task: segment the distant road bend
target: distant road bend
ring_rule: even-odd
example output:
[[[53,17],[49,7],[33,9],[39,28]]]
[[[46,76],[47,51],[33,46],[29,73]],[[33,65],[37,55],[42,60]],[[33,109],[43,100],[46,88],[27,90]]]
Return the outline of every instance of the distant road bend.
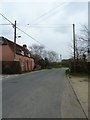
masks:
[[[2,83],[2,102],[3,100],[2,107],[2,114],[3,118],[85,118],[85,116],[76,98],[72,89],[69,84],[68,80],[65,74],[65,69],[47,69],[49,70],[44,70],[38,71],[22,74],[19,75],[6,78],[3,78]]]

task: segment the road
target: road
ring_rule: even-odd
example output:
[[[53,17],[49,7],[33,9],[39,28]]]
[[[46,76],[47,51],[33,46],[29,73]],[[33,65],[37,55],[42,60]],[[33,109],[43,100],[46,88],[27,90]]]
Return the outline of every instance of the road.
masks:
[[[68,80],[65,74],[65,69],[49,69],[51,70],[34,71],[36,72],[27,73],[19,75],[13,76],[7,78],[3,78],[2,81],[2,117],[5,118],[85,118],[85,116],[77,99],[72,89],[69,84]]]

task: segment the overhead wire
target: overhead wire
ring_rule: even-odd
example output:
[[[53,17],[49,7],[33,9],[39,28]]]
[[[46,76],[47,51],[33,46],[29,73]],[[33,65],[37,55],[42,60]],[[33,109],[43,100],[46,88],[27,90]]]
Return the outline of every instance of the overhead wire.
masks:
[[[24,31],[18,27],[16,27],[16,28],[25,34],[29,37],[32,38],[32,39],[40,44],[43,44],[41,43],[33,37]]]
[[[39,20],[43,17],[47,15],[49,13],[60,7],[66,3],[66,1],[62,2],[64,3],[61,3],[57,6],[44,13],[37,18],[33,21],[32,26],[34,22],[35,25],[34,21],[38,21]],[[56,28],[54,27],[37,27],[37,26],[34,28]],[[30,27],[32,27],[31,24]],[[28,23],[27,25],[29,25]]]
[[[22,32],[29,37],[41,45],[43,45],[43,44],[33,37],[21,29],[17,26],[15,27]],[[4,18],[10,23],[12,23],[10,24],[14,26],[14,24],[7,18],[2,14],[0,12],[0,15]],[[47,46],[47,48],[48,48],[48,47]]]
[[[10,24],[0,24],[1,25],[12,25]]]
[[[45,16],[49,13],[55,10],[60,7],[64,4],[66,4],[66,0],[65,2],[61,3],[57,6],[44,13],[38,17],[34,20],[33,21],[32,25],[35,21],[36,21],[36,22],[40,19]]]
[[[53,11],[61,6],[66,3],[66,1],[62,3],[61,3],[57,6],[51,9],[40,16],[33,21],[35,21],[40,19],[45,16],[49,13]],[[16,28],[25,34],[32,39],[40,44],[43,44],[40,42],[36,39],[24,31],[18,27],[16,27]],[[7,21],[11,23],[11,25],[15,26],[14,25],[8,18],[7,18],[2,14],[0,13],[1,16],[4,17]],[[56,28],[54,27],[46,27],[49,28]],[[37,28],[38,28],[38,27],[37,26]],[[40,27],[39,26],[39,28],[40,28]]]
[[[14,25],[11,21],[2,14],[0,12],[0,15],[10,23],[12,24],[10,25]]]
[[[59,25],[61,24],[55,25],[45,25],[41,24],[43,25],[31,25],[30,28],[63,28],[68,27],[73,24],[68,24],[64,25],[66,24],[62,25],[63,24]]]

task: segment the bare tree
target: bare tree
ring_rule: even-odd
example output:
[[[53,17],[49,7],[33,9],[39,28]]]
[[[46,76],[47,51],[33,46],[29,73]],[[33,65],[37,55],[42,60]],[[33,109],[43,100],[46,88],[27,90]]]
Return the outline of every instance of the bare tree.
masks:
[[[48,57],[48,53],[47,50],[43,50],[42,57],[43,59],[44,57],[44,59]]]
[[[54,51],[48,51],[48,60],[51,62],[57,62],[58,58],[58,54]]]
[[[41,45],[33,44],[33,45],[29,47],[31,53],[35,61],[36,68],[38,68],[39,65],[39,68],[42,68],[40,69],[45,68],[50,65],[56,62],[57,62],[58,58],[58,54],[54,51],[49,51],[45,50],[45,47]]]
[[[88,30],[87,26],[84,25],[81,31],[81,35],[78,35],[76,38],[76,53],[77,59],[81,59],[86,56],[87,56],[89,47],[88,40],[90,38],[90,34]]]
[[[33,44],[33,45],[29,47],[29,48],[31,52],[31,54],[41,56],[42,57],[43,56],[43,52],[45,48],[43,45],[39,45]]]

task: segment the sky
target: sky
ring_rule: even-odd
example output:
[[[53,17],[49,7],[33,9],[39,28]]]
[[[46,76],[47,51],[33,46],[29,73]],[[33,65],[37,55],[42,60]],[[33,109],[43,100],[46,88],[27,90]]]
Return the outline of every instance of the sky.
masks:
[[[14,23],[16,19],[17,25],[17,27],[24,31],[32,37],[34,38],[34,40],[17,29],[17,37],[16,42],[21,45],[26,44],[28,47],[32,45],[33,44],[44,45],[47,50],[51,50],[57,52],[59,56],[60,54],[62,55],[62,59],[67,59],[71,57],[73,51],[72,50],[73,41],[72,24],[75,24],[75,32],[77,35],[80,34],[80,30],[81,30],[83,25],[88,25],[88,0],[68,0],[68,3],[67,0],[13,0],[13,2],[10,0],[1,0],[0,3],[0,13],[2,14],[7,18],[13,23]],[[7,38],[12,41],[13,41],[14,37],[14,30],[11,24],[6,20],[0,15],[0,36],[3,36]],[[3,24],[9,24],[11,25],[1,25]],[[21,38],[18,38],[18,36],[21,36]]]

